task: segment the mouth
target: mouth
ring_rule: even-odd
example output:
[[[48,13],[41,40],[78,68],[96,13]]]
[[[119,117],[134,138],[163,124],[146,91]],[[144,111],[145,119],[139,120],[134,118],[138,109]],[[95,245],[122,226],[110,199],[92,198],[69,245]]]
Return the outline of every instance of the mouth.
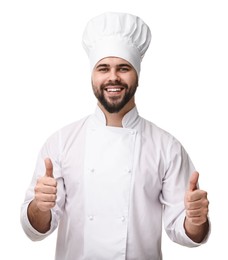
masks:
[[[122,93],[120,92],[123,91],[125,88],[121,86],[122,87],[118,86],[114,87],[115,86],[108,86],[104,88],[105,91],[111,94],[111,93],[116,94]]]

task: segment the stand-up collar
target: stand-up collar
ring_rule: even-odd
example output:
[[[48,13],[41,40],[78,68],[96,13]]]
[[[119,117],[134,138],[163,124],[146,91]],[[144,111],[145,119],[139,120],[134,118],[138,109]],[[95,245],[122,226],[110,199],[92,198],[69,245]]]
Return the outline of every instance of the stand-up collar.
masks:
[[[122,124],[123,128],[135,128],[139,121],[139,117],[137,107],[136,109],[136,105],[134,108],[124,115],[123,119],[122,120]],[[99,106],[97,106],[94,114],[96,118],[101,124],[106,125],[106,120],[105,115],[102,110],[101,110]]]

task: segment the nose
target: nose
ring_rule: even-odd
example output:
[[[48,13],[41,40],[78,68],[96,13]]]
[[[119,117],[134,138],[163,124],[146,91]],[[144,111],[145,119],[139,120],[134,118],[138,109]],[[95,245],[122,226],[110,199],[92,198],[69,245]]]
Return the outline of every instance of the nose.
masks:
[[[117,81],[119,81],[120,77],[119,76],[118,71],[114,70],[116,69],[111,69],[109,73],[109,81],[114,81],[112,82]]]

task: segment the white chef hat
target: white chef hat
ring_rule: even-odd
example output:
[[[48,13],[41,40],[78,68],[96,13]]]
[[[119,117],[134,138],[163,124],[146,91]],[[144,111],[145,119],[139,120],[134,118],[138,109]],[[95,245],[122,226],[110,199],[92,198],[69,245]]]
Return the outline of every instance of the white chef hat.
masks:
[[[126,13],[111,12],[107,12],[93,18],[88,22],[84,31],[83,36],[82,43],[84,48],[88,55],[90,61],[91,69],[92,71],[97,62],[106,57],[119,57],[129,62],[135,69],[139,76],[140,70],[140,65],[143,57],[145,53],[149,46],[151,39],[151,33],[149,28],[147,24],[140,18],[134,15]]]

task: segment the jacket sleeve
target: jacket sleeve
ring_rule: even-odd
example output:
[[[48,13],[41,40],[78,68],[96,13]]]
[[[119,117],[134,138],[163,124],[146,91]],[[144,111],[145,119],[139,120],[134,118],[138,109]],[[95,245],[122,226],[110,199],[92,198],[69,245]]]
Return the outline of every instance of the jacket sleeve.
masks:
[[[62,177],[61,170],[61,147],[60,140],[58,131],[50,137],[43,146],[38,156],[34,173],[30,184],[26,192],[24,201],[21,206],[21,212],[20,216],[21,222],[22,227],[25,233],[31,240],[35,241],[42,240],[54,231],[57,227],[62,214],[65,201],[65,196],[64,181]],[[51,159],[53,164],[53,174],[57,181],[57,199],[55,207],[51,209],[52,214],[51,227],[49,231],[43,234],[34,229],[30,223],[27,214],[27,210],[30,203],[34,198],[34,188],[36,184],[38,178],[45,174],[45,168],[44,159],[48,157]]]
[[[187,153],[181,144],[173,137],[168,148],[167,146],[167,152],[166,157],[167,165],[165,174],[163,178],[162,191],[160,198],[164,208],[163,216],[164,222],[164,226],[167,234],[171,240],[181,245],[189,247],[195,247],[207,241],[207,237],[200,244],[193,241],[186,235],[184,227],[185,213],[184,198],[188,183],[189,178],[191,174],[195,169],[192,162]]]

